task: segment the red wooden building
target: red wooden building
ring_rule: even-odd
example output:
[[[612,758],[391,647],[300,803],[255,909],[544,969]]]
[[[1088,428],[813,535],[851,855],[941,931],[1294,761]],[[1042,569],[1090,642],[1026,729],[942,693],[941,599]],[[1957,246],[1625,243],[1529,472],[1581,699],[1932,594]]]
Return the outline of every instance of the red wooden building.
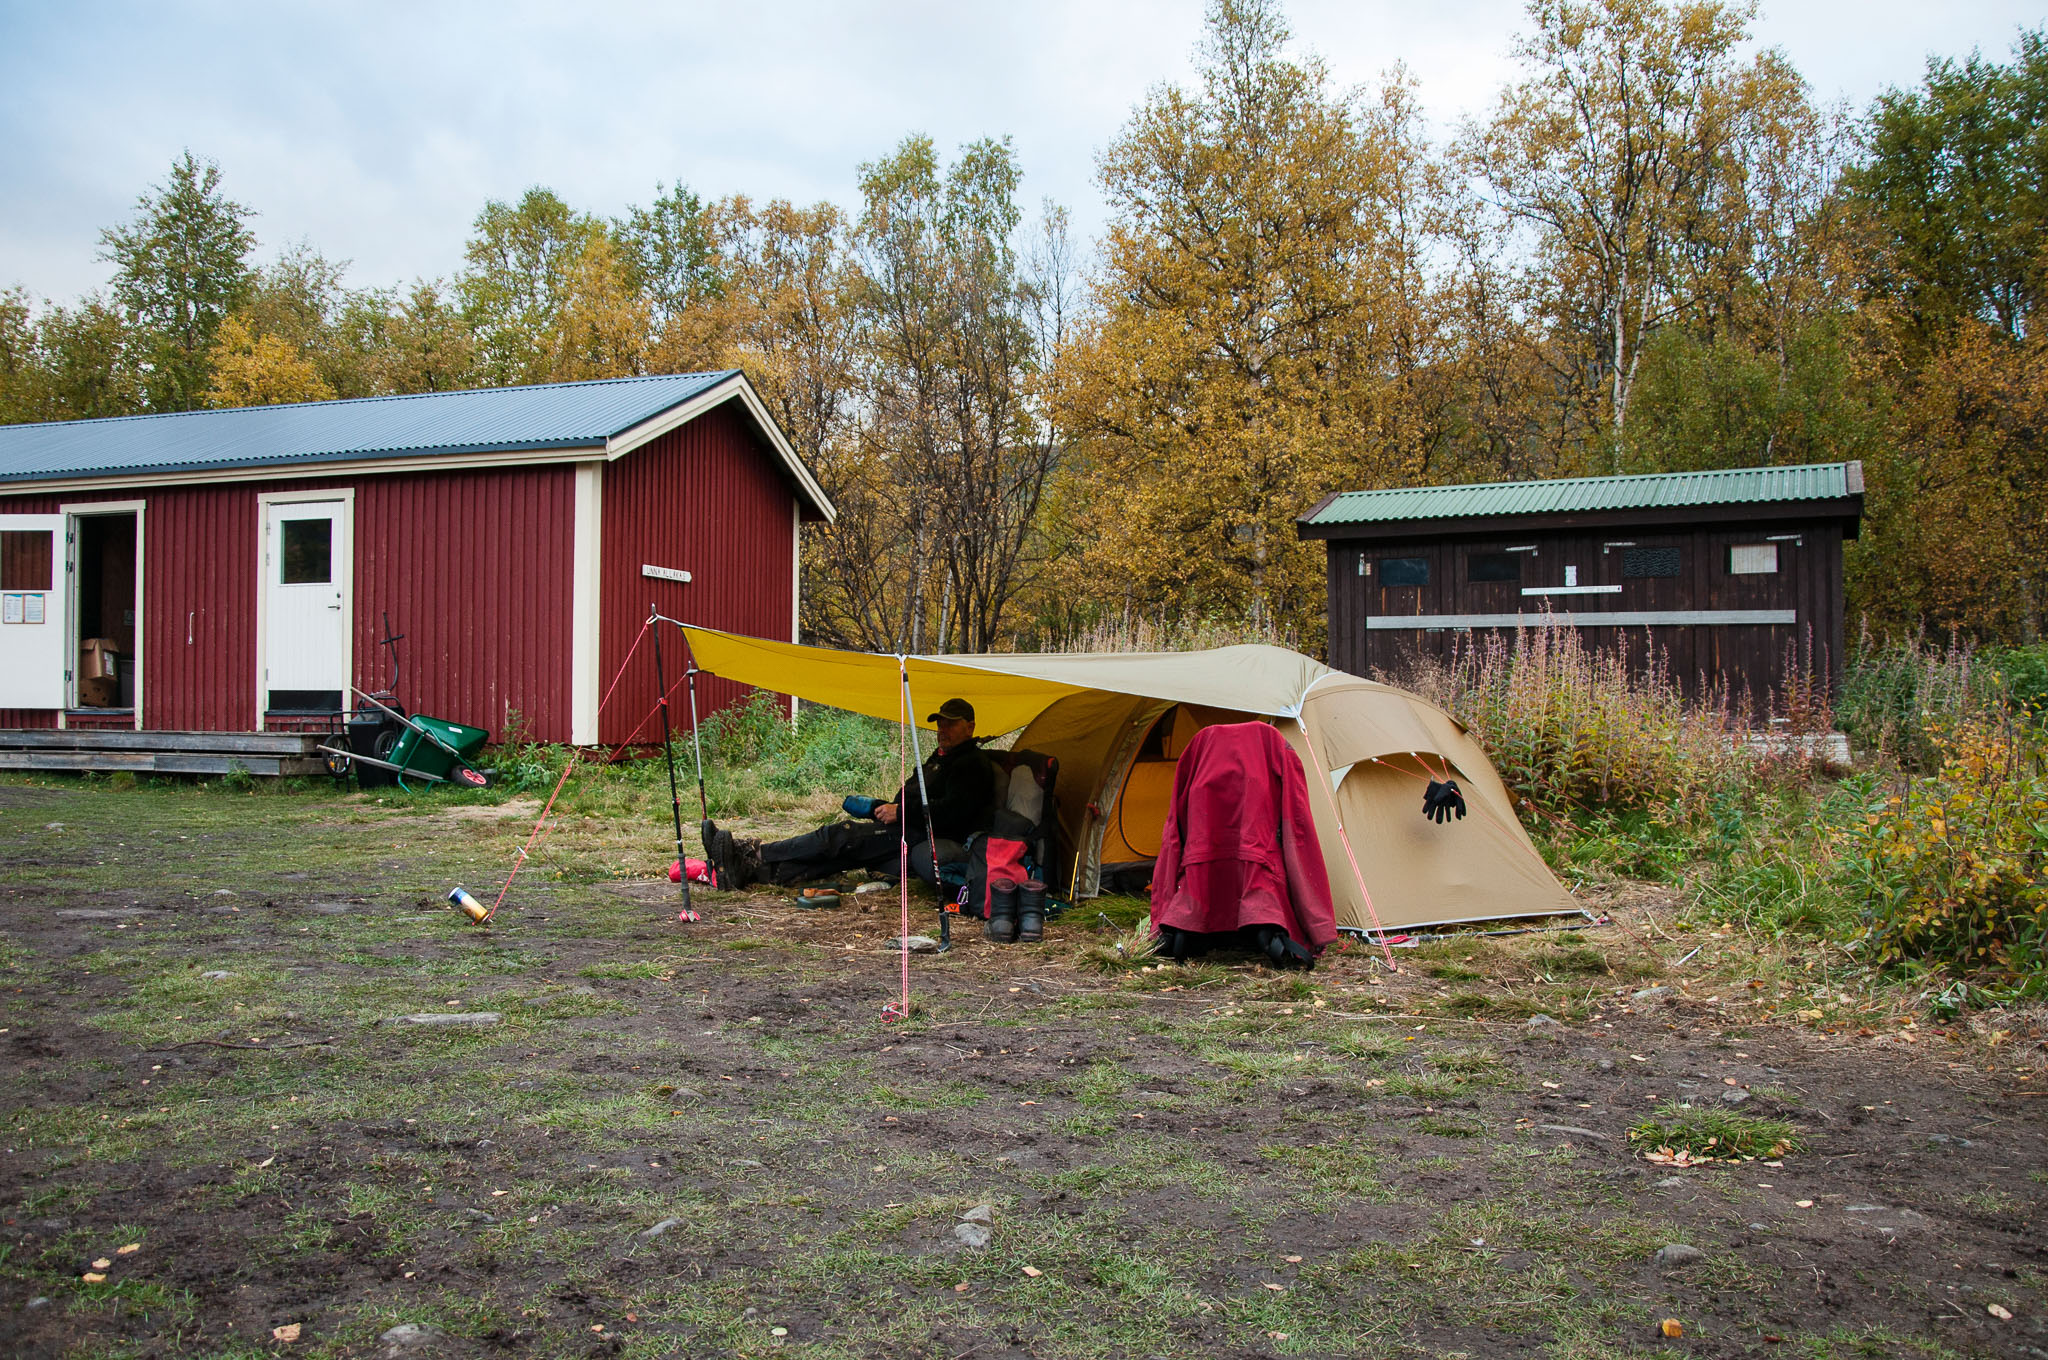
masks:
[[[728,371],[0,428],[0,728],[249,734],[305,727],[347,705],[351,686],[373,691],[391,682],[383,624],[404,635],[400,698],[412,709],[502,733],[515,725],[535,739],[586,744],[626,740],[656,698],[651,658],[644,647],[599,721],[599,704],[653,605],[677,618],[761,637],[796,636],[800,524],[831,519],[835,510],[742,374]],[[699,694],[715,707],[736,691],[709,679]]]

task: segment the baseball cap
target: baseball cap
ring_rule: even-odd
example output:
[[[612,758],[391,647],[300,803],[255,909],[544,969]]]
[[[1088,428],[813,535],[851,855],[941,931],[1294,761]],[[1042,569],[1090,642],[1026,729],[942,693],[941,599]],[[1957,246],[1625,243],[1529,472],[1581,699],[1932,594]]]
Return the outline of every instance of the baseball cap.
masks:
[[[927,722],[936,723],[942,718],[958,719],[972,722],[976,719],[972,705],[963,699],[955,697],[944,702],[937,712],[927,715]]]

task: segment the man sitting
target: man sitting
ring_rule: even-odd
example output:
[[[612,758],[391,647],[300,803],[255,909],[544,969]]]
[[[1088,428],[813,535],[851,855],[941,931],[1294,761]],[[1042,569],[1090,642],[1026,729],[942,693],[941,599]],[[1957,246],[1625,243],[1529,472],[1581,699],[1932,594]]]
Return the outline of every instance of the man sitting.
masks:
[[[932,882],[935,864],[966,858],[965,841],[989,828],[999,783],[996,764],[974,736],[974,709],[965,699],[951,698],[926,719],[936,725],[938,745],[922,766],[922,792],[917,774],[907,780],[893,802],[878,804],[868,813],[873,822],[835,822],[802,835],[768,843],[736,837],[706,819],[701,828],[706,853],[721,889],[739,889],[756,882],[790,885],[856,868],[893,874],[898,870],[900,841],[907,836],[911,871]]]

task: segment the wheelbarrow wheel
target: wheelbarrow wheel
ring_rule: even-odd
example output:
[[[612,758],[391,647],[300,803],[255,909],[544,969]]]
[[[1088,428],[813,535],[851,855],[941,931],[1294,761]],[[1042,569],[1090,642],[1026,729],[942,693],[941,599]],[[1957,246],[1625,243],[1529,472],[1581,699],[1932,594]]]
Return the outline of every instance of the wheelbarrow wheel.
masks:
[[[489,773],[464,766],[456,766],[449,774],[450,782],[470,788],[479,789],[488,787],[492,781]]]

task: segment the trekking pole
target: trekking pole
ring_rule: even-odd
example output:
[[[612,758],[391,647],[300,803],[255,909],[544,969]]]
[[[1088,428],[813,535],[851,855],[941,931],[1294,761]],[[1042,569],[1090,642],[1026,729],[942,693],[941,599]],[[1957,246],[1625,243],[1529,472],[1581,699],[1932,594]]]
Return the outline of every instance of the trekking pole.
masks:
[[[913,698],[909,684],[906,666],[899,671],[903,689],[903,701],[912,752],[914,758],[920,800],[927,832],[927,845],[931,858],[934,886],[943,900],[944,886],[940,879],[936,840],[930,813],[928,789],[915,727]],[[941,920],[940,951],[950,950],[950,920],[953,913],[946,909],[942,900],[940,912]]]
[[[685,861],[684,844],[680,818],[680,797],[676,774],[666,689],[658,623],[653,629],[654,655],[665,758],[672,799],[672,808],[678,876],[681,890],[682,910],[678,918],[687,922],[699,919],[691,904],[690,876]],[[656,607],[650,604],[650,615],[657,615]]]
[[[700,796],[700,819],[709,821],[708,800],[705,784],[696,694],[696,677],[699,671],[694,662],[693,652],[689,650],[686,636],[686,659],[689,668],[687,672],[692,739],[698,789]]]

